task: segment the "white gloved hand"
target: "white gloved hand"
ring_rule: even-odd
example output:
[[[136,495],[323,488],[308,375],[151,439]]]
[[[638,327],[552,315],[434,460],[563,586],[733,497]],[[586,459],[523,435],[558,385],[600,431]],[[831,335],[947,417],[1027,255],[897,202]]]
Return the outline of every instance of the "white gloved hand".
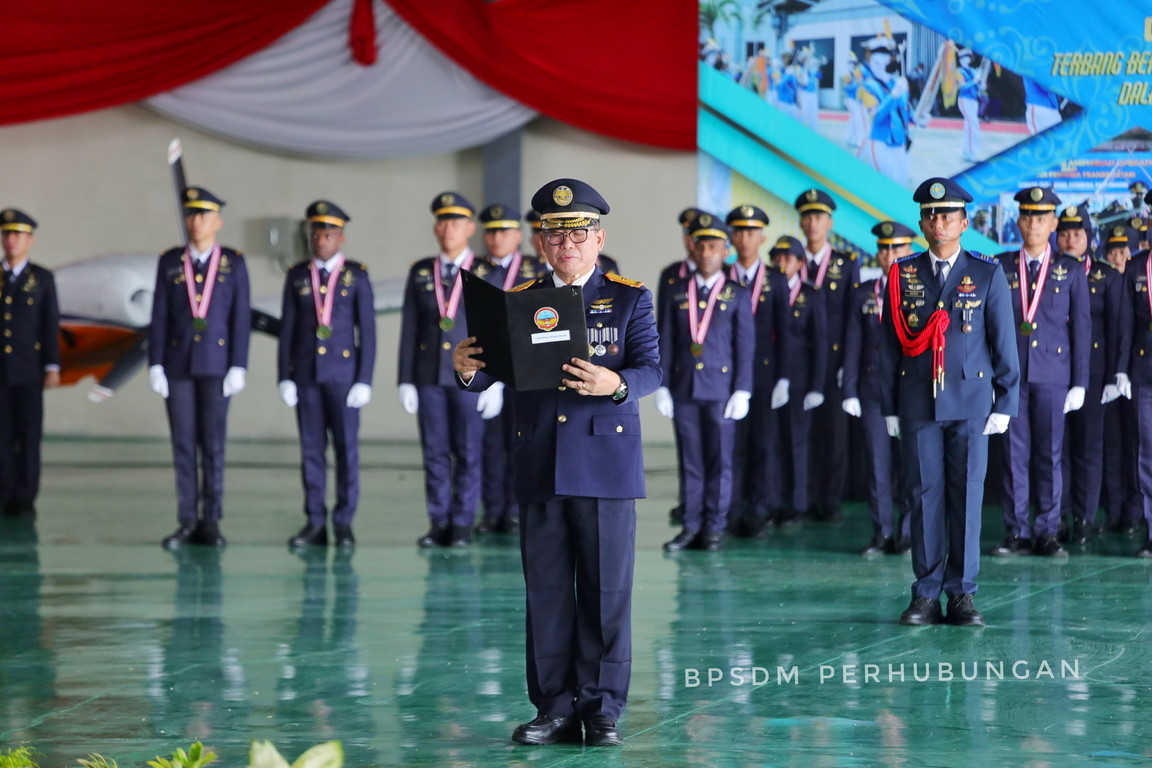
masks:
[[[904,77],[900,77],[896,79],[890,93],[892,98],[898,98],[908,92],[909,88],[908,80]]]
[[[483,420],[491,419],[499,415],[502,409],[504,383],[496,381],[490,387],[479,394],[477,402],[477,409],[480,413]]]
[[[674,416],[674,407],[672,397],[668,388],[664,387],[659,387],[654,394],[654,400],[657,411],[663,416],[671,420]]]
[[[1101,401],[1101,404],[1107,404],[1121,397],[1121,393],[1117,385],[1113,384],[1106,384],[1103,389]]]
[[[842,388],[842,383],[844,370],[842,366],[837,370],[836,379],[838,388]]]
[[[1121,395],[1128,399],[1132,399],[1132,386],[1129,377],[1124,373],[1117,373],[1115,378],[1116,380],[1116,385]]]
[[[357,409],[361,408],[369,403],[371,398],[372,389],[370,385],[363,383],[355,383],[350,388],[346,398],[345,404],[347,408]]]
[[[862,408],[860,400],[857,398],[853,397],[843,400],[842,405],[842,410],[849,415],[858,418],[862,417]]]
[[[1078,410],[1084,405],[1086,392],[1084,387],[1074,386],[1068,391],[1064,405],[1063,412],[1066,414],[1072,411]]]
[[[168,382],[162,365],[154,365],[149,368],[149,384],[152,390],[163,398],[167,399],[169,395],[169,391]]]
[[[399,400],[404,411],[410,414],[416,414],[418,410],[418,395],[416,387],[411,384],[400,384],[398,388]]]
[[[279,396],[286,406],[291,407],[295,407],[298,403],[298,391],[295,382],[288,380],[279,381],[278,387],[279,391]]]
[[[790,383],[790,379],[779,379],[776,383],[771,394],[770,405],[772,409],[777,409],[787,404],[790,397],[789,391]]]
[[[810,392],[805,395],[803,402],[803,410],[808,411],[820,407],[824,401],[824,395],[819,392]]]
[[[226,399],[242,391],[246,385],[246,369],[238,367],[230,367],[224,378],[222,386],[222,394]]]
[[[749,411],[751,393],[747,391],[738,390],[733,392],[728,400],[723,414],[723,418],[737,421],[746,417]]]
[[[998,413],[992,413],[988,418],[983,433],[985,435],[1000,434],[1007,431],[1010,419],[1009,415]]]
[[[885,416],[884,419],[887,433],[890,437],[899,439],[901,436],[901,432],[899,418],[898,416]]]

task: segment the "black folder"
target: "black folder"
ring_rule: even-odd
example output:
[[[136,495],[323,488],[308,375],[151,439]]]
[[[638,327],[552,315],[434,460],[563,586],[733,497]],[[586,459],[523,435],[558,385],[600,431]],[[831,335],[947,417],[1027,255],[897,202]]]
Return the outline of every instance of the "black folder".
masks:
[[[582,287],[574,286],[506,292],[469,272],[463,272],[463,294],[469,334],[484,351],[476,357],[486,363],[485,372],[516,390],[522,391],[546,389],[561,386],[563,378],[571,378],[560,368],[573,358],[590,359]]]

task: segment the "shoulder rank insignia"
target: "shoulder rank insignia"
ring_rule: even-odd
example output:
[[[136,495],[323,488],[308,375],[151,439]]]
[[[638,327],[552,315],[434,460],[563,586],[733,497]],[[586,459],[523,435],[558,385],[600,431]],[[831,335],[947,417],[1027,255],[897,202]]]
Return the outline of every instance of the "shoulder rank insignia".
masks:
[[[520,284],[512,288],[509,292],[517,292],[522,291],[528,288],[538,282],[539,278],[533,279]]]
[[[913,253],[897,259],[895,263],[901,264],[914,259],[921,255],[920,253]],[[910,270],[905,266],[904,271],[915,271],[914,267]]]
[[[975,251],[968,251],[967,253],[972,257],[990,264],[997,264],[1000,262],[995,257],[982,254]]]
[[[606,273],[605,278],[612,282],[635,288],[642,288],[644,283],[626,278],[614,273]]]

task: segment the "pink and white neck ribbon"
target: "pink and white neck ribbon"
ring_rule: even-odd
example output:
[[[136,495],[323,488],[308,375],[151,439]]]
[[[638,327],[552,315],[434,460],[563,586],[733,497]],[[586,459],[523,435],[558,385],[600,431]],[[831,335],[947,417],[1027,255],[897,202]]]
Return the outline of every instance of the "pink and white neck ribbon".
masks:
[[[314,259],[310,264],[310,273],[313,299],[318,327],[330,327],[334,306],[335,288],[345,260],[342,254],[337,257],[333,266],[329,273],[324,291],[321,290],[319,269]]]
[[[185,248],[183,263],[183,268],[191,314],[194,319],[206,320],[211,301],[221,256],[221,248],[218,244],[214,244],[208,260],[208,266],[199,298],[198,297],[192,263],[193,259],[190,247]]]
[[[442,277],[442,259],[438,256],[434,262],[434,292],[440,319],[455,320],[462,294],[463,285],[462,273],[470,268],[473,260],[473,253],[470,249],[466,249],[464,257],[460,263],[456,273],[450,295],[446,303]]]
[[[801,291],[804,280],[801,278],[796,280],[795,285],[790,287],[789,292],[789,307],[793,306]]]
[[[1050,256],[1050,246],[1046,246],[1044,251],[1040,258],[1036,288],[1034,294],[1029,301],[1029,287],[1028,256],[1022,248],[1018,255],[1018,274],[1022,313],[1024,322],[1032,324],[1038,310],[1041,295],[1046,281],[1048,264]]]
[[[757,261],[755,267],[757,271],[750,287],[750,299],[752,316],[755,316],[759,305],[759,298],[764,285],[766,269],[760,261]],[[730,271],[730,278],[739,283],[737,269],[737,265],[733,264]]]
[[[690,337],[695,344],[703,346],[714,314],[717,298],[726,282],[723,272],[719,272],[716,280],[710,291],[702,319],[698,314],[698,300],[697,281],[694,276],[689,279],[687,294],[689,306],[689,312],[688,316]]]
[[[503,290],[507,292],[514,286],[518,276],[522,260],[522,255],[517,249],[513,254],[506,273],[503,284]]]
[[[819,262],[819,266],[814,284],[817,287],[823,287],[823,283],[831,261],[831,247],[829,243],[825,243],[823,247],[815,256],[820,256]],[[808,260],[805,256],[801,266],[801,281],[808,281]]]
[[[878,322],[882,322],[883,310],[883,298],[882,279],[880,278],[876,278],[873,291],[878,309],[877,314],[877,318]]]

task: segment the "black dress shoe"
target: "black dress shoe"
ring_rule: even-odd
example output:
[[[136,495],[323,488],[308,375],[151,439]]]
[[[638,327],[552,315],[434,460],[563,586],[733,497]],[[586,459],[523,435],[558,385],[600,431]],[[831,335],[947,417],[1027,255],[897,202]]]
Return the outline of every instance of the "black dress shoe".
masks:
[[[678,525],[683,523],[684,508],[682,504],[672,508],[669,512],[669,518],[670,524]]]
[[[579,743],[582,737],[579,719],[574,715],[555,717],[543,715],[530,722],[519,725],[512,734],[512,740],[520,744],[529,745],[547,745],[559,743]]]
[[[586,746],[596,747],[607,746],[621,746],[623,742],[616,722],[606,715],[595,715],[584,721],[584,742]]]
[[[798,511],[789,509],[778,510],[776,517],[776,523],[778,527],[787,528],[798,526],[801,522],[801,515]]]
[[[497,531],[498,522],[491,522],[485,518],[476,526],[475,533],[479,535],[485,535],[493,533]]]
[[[1064,549],[1055,537],[1045,536],[1039,536],[1036,540],[1034,550],[1034,554],[1040,556],[1060,558],[1068,558],[1068,551]]]
[[[1068,543],[1075,545],[1084,545],[1089,543],[1090,539],[1090,527],[1085,520],[1078,518],[1073,521],[1073,526],[1069,535]]]
[[[355,538],[352,529],[350,525],[334,525],[334,542],[337,547],[346,548],[355,546]]]
[[[893,540],[888,537],[876,533],[868,546],[862,550],[862,555],[868,557],[887,553],[893,549]]]
[[[300,531],[288,540],[288,547],[326,546],[328,542],[327,528],[325,524],[314,524],[308,523]]]
[[[1145,559],[1152,559],[1152,540],[1138,550],[1134,555],[1136,558]]]
[[[197,523],[183,524],[173,533],[162,540],[162,546],[167,549],[176,549],[192,542],[197,529]]]
[[[472,542],[472,530],[470,526],[457,526],[455,525],[451,527],[451,532],[448,546],[455,548],[465,548],[471,546]]]
[[[942,620],[942,614],[939,601],[921,597],[916,597],[911,600],[908,608],[900,616],[899,623],[903,625],[917,626],[939,624]]]
[[[450,534],[449,527],[445,524],[433,524],[427,533],[416,541],[418,546],[422,548],[443,547],[448,545]]]
[[[192,541],[192,543],[205,546],[221,548],[226,546],[226,542],[219,529],[218,524],[214,521],[201,521]]]
[[[1030,539],[1016,537],[1008,535],[1002,544],[992,549],[990,555],[998,557],[1007,557],[1027,555],[1031,554],[1032,550],[1032,543]]]
[[[946,623],[955,626],[963,626],[967,627],[976,626],[981,627],[985,625],[983,617],[974,605],[972,594],[963,594],[948,598]]]
[[[511,535],[518,535],[520,530],[520,522],[517,516],[510,515],[503,519],[503,531],[501,532]]]
[[[909,537],[900,537],[899,539],[895,540],[890,554],[903,555],[910,553],[912,546],[911,541]]]
[[[698,532],[691,532],[685,529],[680,532],[675,538],[665,543],[663,546],[664,551],[674,552],[697,547]]]
[[[716,532],[707,532],[702,534],[699,538],[698,544],[700,549],[713,552],[720,551],[723,547],[723,534]]]

